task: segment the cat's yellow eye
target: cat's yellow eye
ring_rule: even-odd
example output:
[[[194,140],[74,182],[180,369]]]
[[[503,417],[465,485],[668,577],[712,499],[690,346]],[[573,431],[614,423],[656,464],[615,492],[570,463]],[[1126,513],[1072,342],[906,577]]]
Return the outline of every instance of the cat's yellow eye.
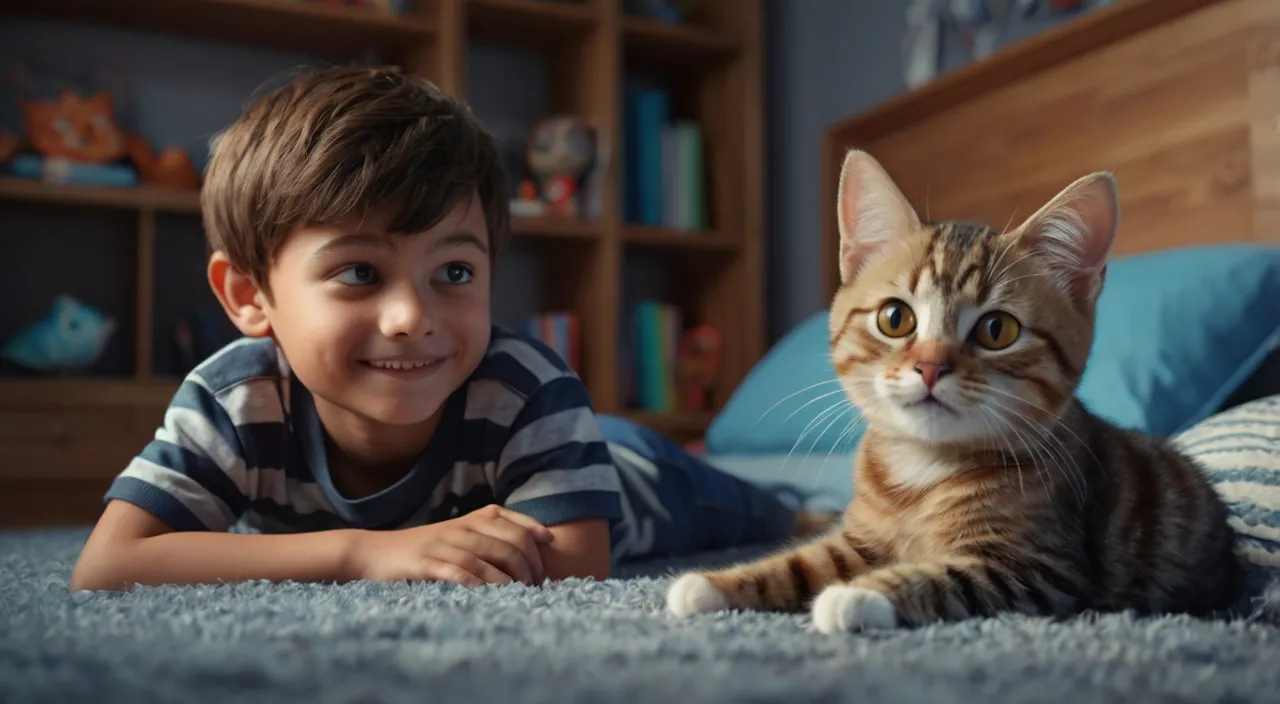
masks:
[[[983,347],[990,350],[998,350],[1006,348],[1018,339],[1021,329],[1019,321],[1008,313],[1001,311],[994,311],[984,315],[978,322],[973,332],[974,340]]]
[[[887,336],[893,338],[903,337],[914,331],[916,324],[916,319],[912,310],[906,303],[896,299],[891,299],[883,304],[877,313],[877,324],[880,331]]]

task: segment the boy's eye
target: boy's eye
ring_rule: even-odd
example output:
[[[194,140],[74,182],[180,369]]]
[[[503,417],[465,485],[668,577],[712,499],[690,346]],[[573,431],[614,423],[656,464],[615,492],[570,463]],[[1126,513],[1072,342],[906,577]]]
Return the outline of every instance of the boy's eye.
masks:
[[[348,285],[359,286],[369,285],[376,282],[377,276],[373,267],[367,264],[358,264],[349,267],[340,272],[336,278],[343,283]]]
[[[460,263],[451,263],[445,266],[443,272],[446,282],[452,284],[462,284],[470,282],[473,274],[469,267]]]

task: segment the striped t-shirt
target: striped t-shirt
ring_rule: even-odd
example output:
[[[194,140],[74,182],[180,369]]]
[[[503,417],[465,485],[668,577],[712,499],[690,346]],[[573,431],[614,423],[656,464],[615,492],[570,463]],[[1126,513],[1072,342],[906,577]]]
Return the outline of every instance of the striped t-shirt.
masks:
[[[246,338],[230,344],[196,367],[181,383],[154,437],[113,482],[104,500],[121,499],[145,508],[174,530],[283,533],[345,528],[392,529],[438,522],[496,502],[549,525],[586,518],[620,519],[622,511],[618,473],[579,378],[555,353],[534,339],[494,326],[487,354],[471,377],[448,398],[434,437],[406,477],[379,493],[351,500],[336,490],[327,469],[324,435],[309,392],[290,373],[286,360],[270,338]]]

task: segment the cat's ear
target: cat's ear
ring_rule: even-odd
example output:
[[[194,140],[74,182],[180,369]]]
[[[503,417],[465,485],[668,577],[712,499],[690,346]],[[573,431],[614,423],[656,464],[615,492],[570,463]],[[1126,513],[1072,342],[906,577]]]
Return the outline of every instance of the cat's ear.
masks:
[[[1065,288],[1068,294],[1081,300],[1093,300],[1100,291],[1109,255],[1116,238],[1120,212],[1118,192],[1112,172],[1096,172],[1077,180],[1065,188],[1013,232],[1020,244],[1044,256],[1044,263]]]
[[[839,269],[842,283],[847,283],[867,260],[887,243],[920,226],[916,212],[881,165],[867,153],[859,150],[852,150],[846,155],[841,172],[837,197],[837,217],[840,236]]]

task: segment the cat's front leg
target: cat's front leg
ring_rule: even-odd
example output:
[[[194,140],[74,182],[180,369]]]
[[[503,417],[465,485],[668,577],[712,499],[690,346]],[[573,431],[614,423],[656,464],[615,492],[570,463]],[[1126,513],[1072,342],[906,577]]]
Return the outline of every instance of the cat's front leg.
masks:
[[[1077,602],[1067,580],[1056,578],[1047,564],[1020,570],[978,558],[958,557],[934,562],[903,563],[872,570],[845,583],[828,586],[814,601],[811,612],[815,629],[825,633],[832,633],[915,626],[942,621],[956,621],[1008,611],[1045,615],[1070,611]]]
[[[871,551],[844,531],[838,529],[781,553],[754,561],[714,571],[697,571],[684,574],[674,581],[666,595],[669,612],[681,617],[729,609],[742,609],[776,611],[794,611],[804,609],[811,598],[829,584],[844,582],[868,571],[875,558]]]

